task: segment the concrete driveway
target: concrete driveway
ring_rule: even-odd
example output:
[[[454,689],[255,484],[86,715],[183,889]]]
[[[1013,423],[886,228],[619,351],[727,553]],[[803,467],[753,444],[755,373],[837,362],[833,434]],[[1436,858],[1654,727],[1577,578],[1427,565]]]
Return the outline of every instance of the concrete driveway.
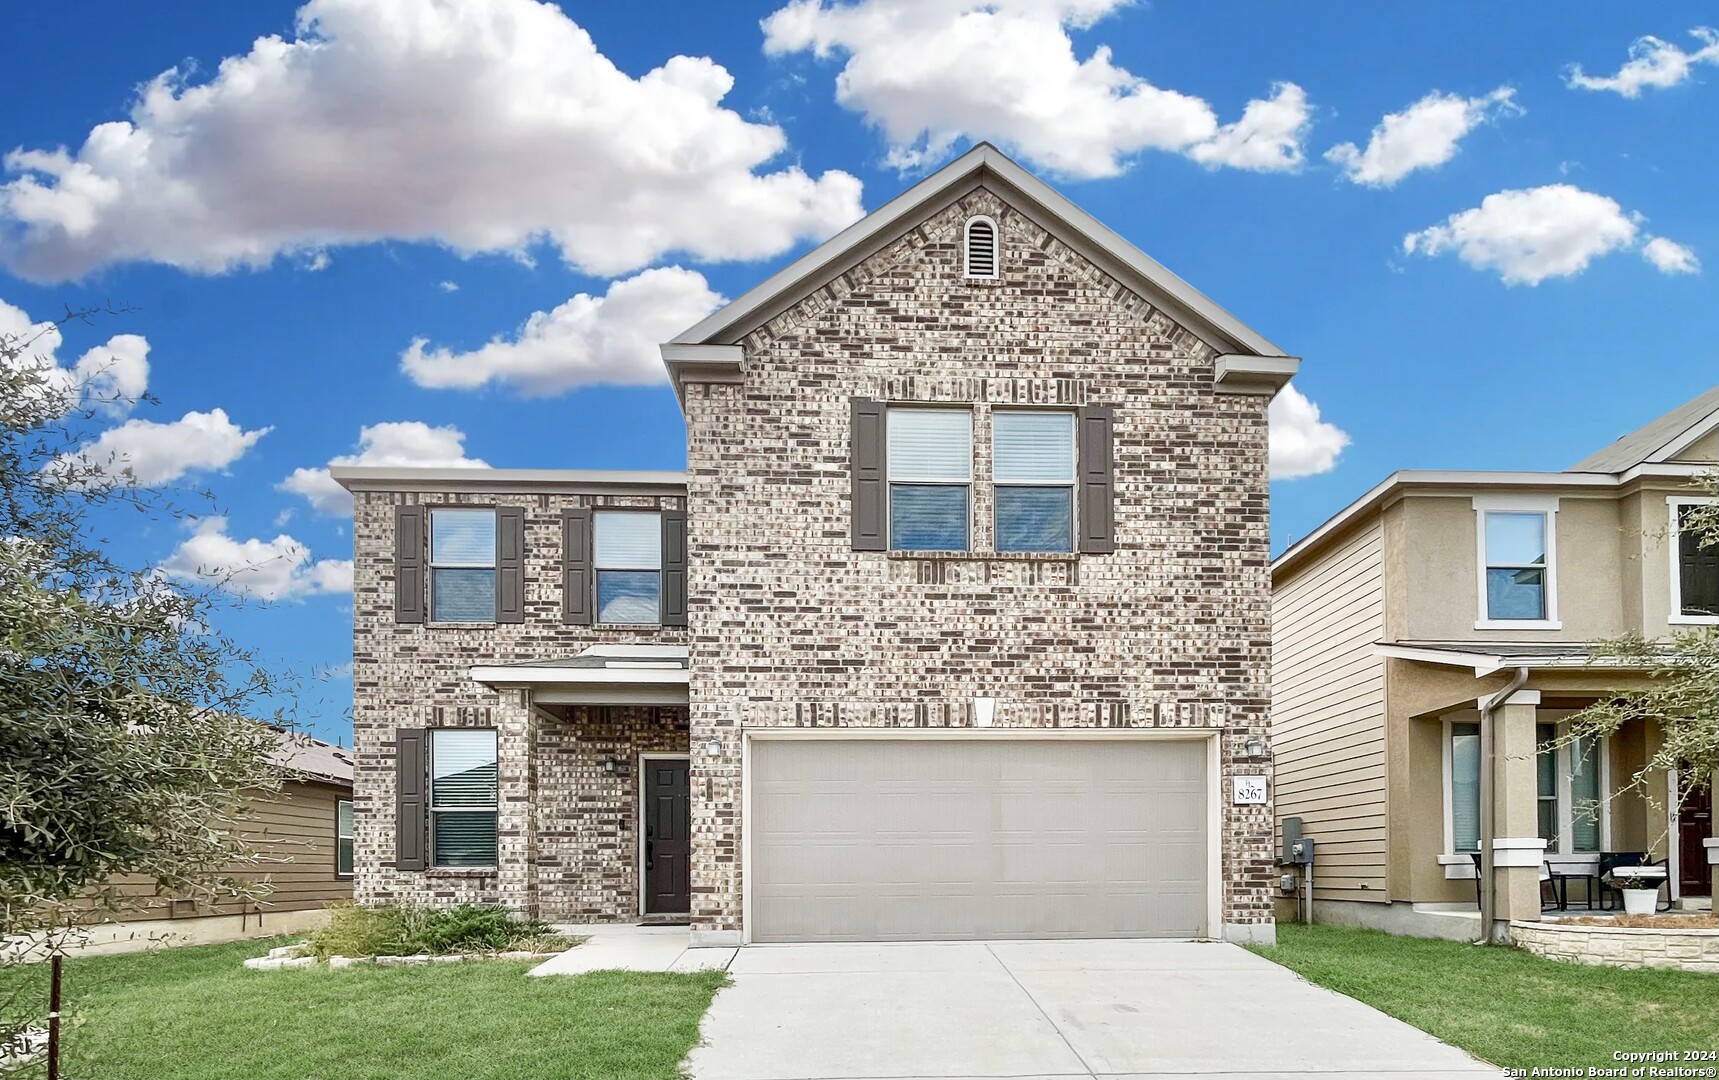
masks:
[[[703,1025],[704,1040],[687,1062],[695,1080],[874,1080],[1006,1078],[1010,1080],[1165,1078],[1387,1077],[1392,1079],[1497,1076],[1500,1071],[1352,999],[1322,989],[1236,946],[1219,943],[1078,941],[923,944],[756,946],[740,950],[729,968],[735,984],[719,994]]]

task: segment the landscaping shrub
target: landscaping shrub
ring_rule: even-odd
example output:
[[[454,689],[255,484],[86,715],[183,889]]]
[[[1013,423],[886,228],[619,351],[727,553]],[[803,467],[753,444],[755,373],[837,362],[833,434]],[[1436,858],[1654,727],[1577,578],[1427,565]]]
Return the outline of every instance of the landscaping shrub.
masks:
[[[501,907],[464,905],[444,910],[391,905],[375,907],[340,905],[333,908],[328,925],[310,934],[310,944],[319,959],[334,955],[354,957],[505,951],[520,949],[540,950],[566,947],[567,941],[556,936],[549,924],[516,915]]]

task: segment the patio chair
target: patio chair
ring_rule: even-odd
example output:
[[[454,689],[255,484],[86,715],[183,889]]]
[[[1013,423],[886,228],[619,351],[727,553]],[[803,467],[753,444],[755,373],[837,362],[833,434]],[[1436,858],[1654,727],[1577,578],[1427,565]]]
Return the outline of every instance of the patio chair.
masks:
[[[1469,853],[1473,863],[1476,900],[1477,908],[1482,908],[1482,854],[1478,851]]]
[[[1542,862],[1539,878],[1541,889],[1541,910],[1562,910],[1568,908],[1567,893],[1568,875],[1560,871],[1555,871],[1548,860]],[[1548,892],[1551,896],[1548,904]]]

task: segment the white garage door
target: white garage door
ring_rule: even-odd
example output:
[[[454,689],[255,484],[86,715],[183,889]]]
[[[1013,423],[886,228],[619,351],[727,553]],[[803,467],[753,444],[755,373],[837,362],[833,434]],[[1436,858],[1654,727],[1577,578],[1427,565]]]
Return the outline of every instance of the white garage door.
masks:
[[[752,743],[749,775],[750,913],[753,941],[920,940],[1057,937],[1207,936],[1209,829],[1206,743],[1194,741],[980,738],[949,739],[758,739]]]

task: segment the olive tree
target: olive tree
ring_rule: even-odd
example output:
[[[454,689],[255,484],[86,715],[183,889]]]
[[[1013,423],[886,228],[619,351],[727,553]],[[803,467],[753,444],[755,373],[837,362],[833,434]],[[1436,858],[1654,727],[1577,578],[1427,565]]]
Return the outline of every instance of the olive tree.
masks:
[[[1653,803],[1659,801],[1648,779],[1676,768],[1681,779],[1678,802],[1691,791],[1708,787],[1719,765],[1719,628],[1699,627],[1676,632],[1667,639],[1648,639],[1638,634],[1597,644],[1595,658],[1646,671],[1646,685],[1623,689],[1571,717],[1572,737],[1610,736],[1630,721],[1654,720],[1662,727],[1663,741],[1624,787],[1637,789]],[[1681,527],[1695,532],[1703,545],[1719,545],[1719,503],[1696,507]],[[1719,474],[1709,474],[1696,482],[1704,494],[1719,497]]]
[[[269,757],[279,746],[279,732],[246,714],[281,689],[248,650],[211,627],[219,590],[172,581],[147,566],[128,566],[109,541],[141,525],[186,516],[179,493],[139,486],[121,462],[102,462],[74,453],[101,412],[100,379],[79,380],[38,354],[51,323],[24,336],[0,336],[0,935],[56,944],[70,928],[122,910],[116,879],[124,874],[153,882],[162,895],[211,901],[248,896],[257,888],[233,872],[253,858],[237,826],[250,794],[278,787],[281,776]],[[60,323],[88,321],[102,311],[68,311]]]

